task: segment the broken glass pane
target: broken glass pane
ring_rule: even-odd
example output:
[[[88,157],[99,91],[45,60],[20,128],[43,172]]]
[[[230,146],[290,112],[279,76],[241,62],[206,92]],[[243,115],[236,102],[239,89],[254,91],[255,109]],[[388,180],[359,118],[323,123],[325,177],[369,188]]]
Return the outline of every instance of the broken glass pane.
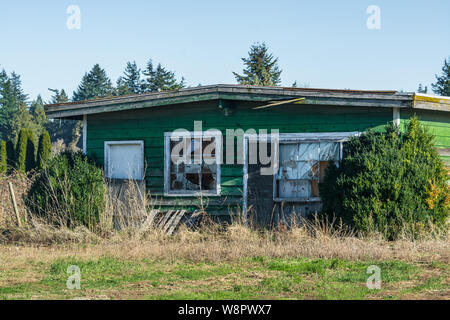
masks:
[[[216,153],[215,148],[215,138],[196,138],[186,137],[181,140],[170,142],[171,154],[173,153],[174,148],[177,148],[174,153],[176,161],[171,163],[170,168],[170,190],[198,191],[203,190],[209,191],[216,190],[217,172],[217,166],[215,157]],[[209,161],[205,163],[205,159],[202,154],[205,147],[207,151],[206,157],[209,157]]]

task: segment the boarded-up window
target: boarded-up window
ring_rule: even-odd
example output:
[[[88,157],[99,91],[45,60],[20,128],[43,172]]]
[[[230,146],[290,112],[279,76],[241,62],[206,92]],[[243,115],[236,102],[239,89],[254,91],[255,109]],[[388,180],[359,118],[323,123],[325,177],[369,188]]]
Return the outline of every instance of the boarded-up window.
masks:
[[[278,174],[275,177],[275,198],[285,200],[297,200],[317,198],[320,197],[319,190],[319,183],[323,180],[326,168],[331,161],[338,161],[340,157],[340,142],[303,142],[301,143],[290,143],[280,144],[280,166]]]
[[[106,177],[111,179],[134,180],[142,180],[144,175],[144,141],[107,141],[105,144],[105,173]]]
[[[221,138],[216,135],[209,135],[205,133],[204,135],[199,137],[191,135],[180,137],[166,136],[166,160],[166,193],[176,195],[205,194],[216,195],[220,193],[220,168],[219,159],[221,144]]]

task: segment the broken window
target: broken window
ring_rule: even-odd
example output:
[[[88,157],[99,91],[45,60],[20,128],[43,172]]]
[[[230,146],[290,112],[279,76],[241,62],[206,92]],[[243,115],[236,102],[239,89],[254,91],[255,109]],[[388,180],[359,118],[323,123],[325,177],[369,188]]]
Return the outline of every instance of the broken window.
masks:
[[[324,180],[325,171],[331,161],[339,161],[340,158],[341,142],[318,142],[310,142],[280,143],[280,165],[278,173],[275,176],[274,199],[282,201],[292,201],[313,200],[320,197],[319,190],[319,183]]]
[[[221,137],[205,133],[198,135],[190,134],[176,137],[170,136],[166,136],[166,144],[169,148],[166,152],[166,193],[177,195],[188,195],[203,194],[216,195],[220,193],[220,168],[219,159],[221,144]]]

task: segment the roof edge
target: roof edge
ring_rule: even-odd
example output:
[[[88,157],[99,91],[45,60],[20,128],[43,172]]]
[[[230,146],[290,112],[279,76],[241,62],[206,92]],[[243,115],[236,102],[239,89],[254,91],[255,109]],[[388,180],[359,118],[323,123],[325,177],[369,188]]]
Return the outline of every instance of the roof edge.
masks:
[[[298,97],[304,97],[308,100],[304,104],[310,104],[351,105],[369,106],[380,107],[412,107],[443,111],[450,111],[450,97],[428,97],[424,95],[412,93],[400,93],[396,91],[380,90],[357,90],[335,89],[307,88],[277,87],[218,84],[213,85],[194,87],[177,90],[125,96],[102,98],[84,101],[45,105],[45,111],[50,118],[58,118],[78,116],[85,114],[99,113],[183,103],[219,99],[243,100],[248,101],[265,101],[290,99]],[[440,107],[440,103],[446,105],[448,100],[449,109]]]

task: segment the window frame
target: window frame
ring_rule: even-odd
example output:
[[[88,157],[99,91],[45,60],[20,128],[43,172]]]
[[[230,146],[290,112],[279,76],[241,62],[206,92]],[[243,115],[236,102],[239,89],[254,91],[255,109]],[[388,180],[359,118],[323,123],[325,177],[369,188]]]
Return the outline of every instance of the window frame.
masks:
[[[343,143],[349,139],[343,139],[335,138],[337,139],[329,138],[318,138],[316,139],[280,139],[279,142],[280,145],[285,144],[296,144],[296,145],[304,143],[309,143],[320,144],[321,142],[328,143],[335,143],[339,144],[339,156],[338,163],[342,162],[343,154]],[[321,202],[321,197],[297,198],[281,197],[277,196],[278,191],[277,188],[277,180],[282,180],[277,178],[277,174],[273,174],[273,202],[297,202],[302,203]],[[320,184],[320,168],[318,173],[319,177],[318,183]],[[319,169],[320,167],[320,159],[319,162]],[[279,166],[277,169],[280,170]],[[280,152],[278,154],[280,157]],[[281,159],[278,160],[281,161]]]
[[[106,179],[115,180],[131,180],[129,179],[125,179],[113,178],[111,177],[112,173],[110,172],[111,166],[110,161],[111,159],[110,154],[111,146],[124,145],[138,145],[140,148],[140,160],[142,164],[140,173],[141,179],[131,179],[134,181],[141,181],[145,179],[145,163],[144,140],[125,140],[123,141],[104,141],[104,171]]]
[[[189,131],[179,132],[175,134],[183,138],[188,137],[192,139],[199,138],[215,138],[216,143],[215,154],[215,164],[217,169],[216,176],[216,190],[211,191],[185,190],[170,190],[170,178],[171,174],[170,170],[171,166],[171,157],[170,142],[173,132],[165,132],[164,135],[164,196],[169,197],[200,197],[198,196],[216,197],[221,196],[221,164],[223,143],[222,138],[222,133],[219,131],[215,132],[211,131],[203,131],[201,132]]]

